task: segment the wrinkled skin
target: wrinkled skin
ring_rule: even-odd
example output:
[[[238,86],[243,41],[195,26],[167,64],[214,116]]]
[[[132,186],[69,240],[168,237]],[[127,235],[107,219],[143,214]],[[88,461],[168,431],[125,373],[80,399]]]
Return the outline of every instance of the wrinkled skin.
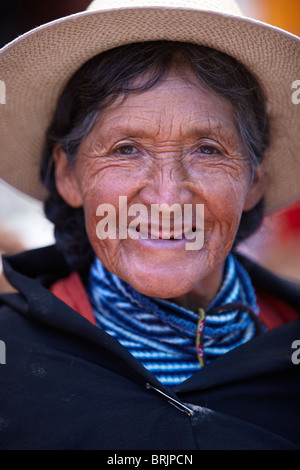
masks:
[[[81,144],[74,167],[70,167],[59,144],[55,147],[56,177],[58,191],[71,206],[84,208],[87,232],[92,246],[96,254],[107,268],[145,295],[171,299],[188,308],[207,307],[215,296],[222,282],[224,262],[233,244],[242,212],[253,208],[263,195],[263,167],[256,169],[253,176],[249,159],[236,125],[232,105],[223,98],[204,89],[188,69],[184,68],[179,71],[173,70],[156,87],[144,92],[129,94],[126,98],[120,97],[102,112],[94,128]],[[119,196],[128,196],[128,205],[142,203],[148,207],[152,204],[204,204],[204,244],[201,250],[186,251],[184,240],[167,240],[99,239],[96,234],[96,227],[99,219],[96,215],[97,206],[102,203],[112,203],[118,211]]]

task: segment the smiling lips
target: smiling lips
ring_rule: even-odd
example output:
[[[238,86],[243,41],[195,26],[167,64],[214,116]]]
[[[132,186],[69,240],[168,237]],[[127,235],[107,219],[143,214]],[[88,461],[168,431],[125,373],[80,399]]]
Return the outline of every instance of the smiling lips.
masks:
[[[136,226],[133,231],[135,232],[133,238],[130,233],[131,229],[130,224],[128,227],[128,233],[131,238],[152,241],[155,245],[155,241],[159,242],[164,241],[175,246],[179,241],[184,241],[186,251],[187,250],[198,250],[202,248],[204,243],[204,225],[184,225],[184,229],[182,226],[176,226],[171,222],[167,228],[160,224],[154,224],[154,229],[151,222],[142,224],[138,227]]]

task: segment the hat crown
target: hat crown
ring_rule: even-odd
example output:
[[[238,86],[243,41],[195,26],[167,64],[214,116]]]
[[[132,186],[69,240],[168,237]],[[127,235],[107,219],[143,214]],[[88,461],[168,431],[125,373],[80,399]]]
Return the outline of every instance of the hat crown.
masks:
[[[145,8],[149,7],[166,8],[176,8],[191,9],[209,11],[213,11],[225,14],[238,16],[242,16],[240,8],[235,0],[113,0],[93,0],[91,4],[88,6],[87,11],[94,11],[113,10],[115,9],[136,7]]]

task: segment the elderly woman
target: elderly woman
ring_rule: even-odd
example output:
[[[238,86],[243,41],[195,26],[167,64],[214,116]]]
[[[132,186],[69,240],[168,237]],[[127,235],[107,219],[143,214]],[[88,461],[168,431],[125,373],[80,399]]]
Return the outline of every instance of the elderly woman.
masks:
[[[230,1],[226,12],[222,12],[218,2],[176,2],[154,2],[144,9],[141,1],[126,1],[112,9],[95,0],[88,11],[40,27],[2,49],[1,70],[5,70],[7,96],[1,119],[5,126],[2,148],[2,176],[28,194],[45,200],[45,213],[55,226],[56,245],[5,259],[5,275],[15,291],[1,296],[1,340],[5,341],[7,362],[1,369],[1,449],[300,449],[298,421],[300,408],[298,355],[300,287],[278,277],[235,253],[235,247],[260,226],[263,215],[299,197],[299,157],[296,153],[296,132],[300,113],[290,98],[300,55],[299,40],[292,35],[242,17]]]

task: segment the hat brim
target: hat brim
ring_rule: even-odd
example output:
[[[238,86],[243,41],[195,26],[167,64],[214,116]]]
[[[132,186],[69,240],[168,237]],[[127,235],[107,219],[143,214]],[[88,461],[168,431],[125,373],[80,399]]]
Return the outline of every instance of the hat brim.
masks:
[[[0,176],[7,182],[23,192],[40,200],[44,200],[47,194],[40,181],[40,162],[46,132],[51,120],[59,97],[68,81],[77,69],[90,58],[106,50],[125,44],[144,41],[165,40],[188,42],[205,45],[222,51],[234,57],[246,66],[259,81],[267,99],[271,121],[271,143],[267,167],[265,201],[265,212],[269,213],[300,198],[300,159],[299,150],[300,106],[292,102],[293,84],[300,76],[300,39],[280,29],[252,19],[213,12],[178,8],[142,7],[78,13],[41,26],[14,40],[0,51],[0,80],[6,84],[5,104],[0,104],[0,131],[1,153]]]

